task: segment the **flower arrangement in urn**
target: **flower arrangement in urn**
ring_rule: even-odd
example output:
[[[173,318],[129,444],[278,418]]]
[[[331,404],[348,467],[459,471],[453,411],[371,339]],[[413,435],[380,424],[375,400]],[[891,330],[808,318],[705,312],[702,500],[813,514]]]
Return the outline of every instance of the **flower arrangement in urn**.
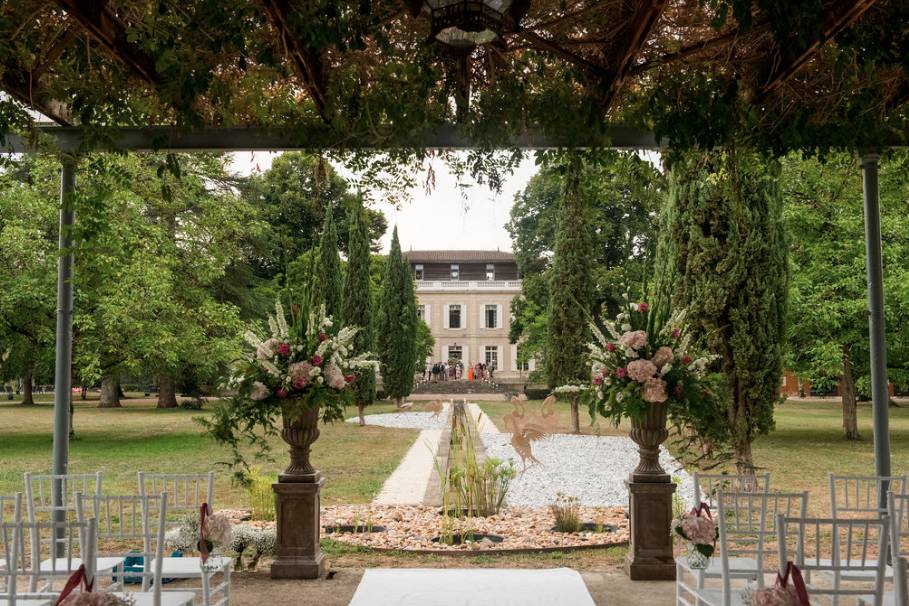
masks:
[[[589,345],[589,357],[592,365],[590,384],[557,388],[556,392],[579,392],[581,401],[588,406],[592,418],[598,414],[618,424],[626,416],[632,423],[631,437],[640,446],[641,460],[634,474],[666,475],[658,461],[659,446],[668,436],[666,421],[669,417],[677,427],[686,427],[699,438],[721,444],[726,438],[722,401],[719,394],[722,390],[722,375],[710,371],[709,366],[715,357],[698,350],[694,344],[684,310],[669,314],[667,304],[659,303],[653,306],[646,302],[631,302],[625,294],[621,311],[615,318],[602,321],[606,333],[592,320],[589,327],[596,340]]]
[[[343,418],[344,407],[352,401],[351,383],[355,380],[354,370],[365,368],[377,369],[377,362],[367,353],[354,353],[353,340],[358,327],[337,327],[331,317],[326,315],[324,305],[292,305],[289,323],[283,305],[277,301],[274,315],[268,317],[269,335],[263,338],[250,329],[243,336],[250,349],[244,357],[236,362],[227,386],[236,394],[228,404],[217,408],[212,419],[199,419],[215,440],[231,447],[234,453],[234,464],[248,467],[240,447],[247,444],[259,447],[258,457],[265,455],[270,448],[264,436],[277,433],[277,416],[282,417],[281,436],[290,446],[291,464],[279,478],[283,481],[314,481],[318,474],[309,461],[310,446],[319,436],[318,418],[327,422]],[[235,475],[242,483],[245,473],[239,470]]]

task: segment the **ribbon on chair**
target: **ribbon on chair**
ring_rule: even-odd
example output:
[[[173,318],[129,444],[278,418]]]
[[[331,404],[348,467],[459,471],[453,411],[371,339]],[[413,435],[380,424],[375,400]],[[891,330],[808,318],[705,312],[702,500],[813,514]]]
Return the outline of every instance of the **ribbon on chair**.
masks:
[[[776,584],[783,589],[787,589],[790,580],[797,596],[800,606],[810,606],[807,590],[801,571],[792,561],[788,561],[785,572],[782,576],[778,571],[777,575]]]
[[[211,515],[211,510],[207,502],[203,502],[200,507],[199,545],[199,549],[201,556],[201,560],[204,564],[209,556],[208,542],[205,536],[205,524],[207,516]]]
[[[693,515],[700,517],[703,512],[709,519],[712,519],[712,515],[709,507],[707,503],[701,502],[698,507],[693,507],[690,513]]]
[[[84,564],[81,564],[75,572],[68,578],[67,582],[56,601],[54,602],[54,606],[58,606],[78,587],[85,592],[92,592],[94,579],[90,583],[86,583],[86,573]]]

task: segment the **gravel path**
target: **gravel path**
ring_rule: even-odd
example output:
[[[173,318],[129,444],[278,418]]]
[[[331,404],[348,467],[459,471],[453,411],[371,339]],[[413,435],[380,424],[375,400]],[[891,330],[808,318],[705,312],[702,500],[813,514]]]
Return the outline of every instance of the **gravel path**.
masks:
[[[447,413],[435,415],[429,412],[403,412],[399,413],[393,413],[366,415],[365,420],[367,425],[372,425],[395,428],[409,428],[425,430],[441,430],[447,427],[448,423],[448,417]],[[358,418],[354,417],[345,420],[349,423],[358,423]]]
[[[510,443],[511,433],[483,434],[482,438],[488,456],[514,461],[518,472],[506,496],[506,504],[518,506],[547,506],[553,503],[558,492],[578,497],[583,506],[628,506],[628,493],[623,483],[639,460],[636,445],[627,437],[568,435],[555,435],[532,444],[534,455],[542,463],[529,466],[523,474],[521,460]],[[670,475],[681,481],[676,494],[688,501],[693,491],[693,479],[666,450],[662,448],[661,463]]]

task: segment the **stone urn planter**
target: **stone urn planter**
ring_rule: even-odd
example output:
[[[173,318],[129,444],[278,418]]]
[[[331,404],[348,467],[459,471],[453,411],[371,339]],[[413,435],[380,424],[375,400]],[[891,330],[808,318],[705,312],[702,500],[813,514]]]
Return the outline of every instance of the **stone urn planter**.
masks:
[[[675,580],[675,567],[670,529],[673,514],[672,507],[672,496],[676,487],[659,462],[660,445],[668,438],[667,420],[668,408],[665,403],[648,405],[646,414],[640,419],[631,418],[630,438],[638,445],[640,457],[637,467],[631,472],[627,484],[629,491],[630,534],[629,549],[625,562],[625,571],[632,580]]]
[[[631,428],[629,436],[638,446],[640,458],[637,466],[631,475],[631,482],[667,482],[671,479],[659,463],[660,446],[668,437],[669,433],[667,425],[668,406],[664,403],[649,405],[643,419],[631,418]]]
[[[288,401],[282,405],[282,439],[289,445],[291,462],[287,469],[279,475],[279,481],[273,485],[276,501],[277,537],[275,559],[271,567],[271,578],[300,579],[319,579],[327,570],[327,563],[320,547],[320,490],[325,480],[309,461],[311,446],[321,434],[318,427],[320,407],[303,406],[297,401]]]
[[[279,475],[279,482],[313,482],[317,480],[320,474],[312,465],[309,458],[312,444],[318,439],[320,432],[318,425],[320,409],[315,407],[303,407],[297,402],[291,401],[282,405],[282,416],[283,428],[281,432],[281,438],[290,446],[290,464],[284,472]]]

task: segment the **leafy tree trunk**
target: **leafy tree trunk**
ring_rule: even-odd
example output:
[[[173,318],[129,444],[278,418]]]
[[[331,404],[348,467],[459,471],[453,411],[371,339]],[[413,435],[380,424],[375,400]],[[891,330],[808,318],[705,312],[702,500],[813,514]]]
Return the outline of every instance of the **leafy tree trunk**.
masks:
[[[580,434],[579,408],[579,404],[576,397],[573,397],[570,403],[571,421],[572,432],[575,434]]]
[[[752,441],[773,427],[773,408],[780,398],[788,288],[787,246],[782,223],[782,198],[778,182],[779,164],[749,150],[731,150],[690,153],[673,165],[668,204],[661,222],[658,255],[658,289],[671,296],[674,309],[685,309],[695,339],[700,339],[717,358],[713,367],[727,376],[730,396],[726,417],[735,463],[739,473],[753,474]]]
[[[592,294],[592,250],[589,214],[586,210],[584,199],[579,193],[581,160],[573,157],[566,166],[565,183],[559,210],[555,247],[549,287],[548,330],[546,365],[548,383],[550,388],[571,383],[587,383],[590,379],[590,369],[585,357],[588,332],[587,321]]]
[[[31,371],[27,371],[21,379],[22,387],[22,400],[21,404],[24,406],[29,406],[34,405],[33,392],[33,375]]]
[[[173,376],[168,373],[162,373],[159,377],[159,391],[157,403],[157,408],[176,408],[178,404],[176,397],[176,382]]]
[[[358,401],[357,406],[358,410],[359,426],[366,426],[365,420],[364,411],[366,403],[362,401]]]
[[[101,394],[99,408],[111,408],[122,407],[120,400],[120,386],[119,377],[115,375],[110,375],[102,378],[101,389]]]
[[[848,347],[843,347],[843,370],[841,386],[842,392],[843,433],[845,439],[854,440],[860,440],[857,419],[857,406],[856,389],[852,362],[850,352]]]

